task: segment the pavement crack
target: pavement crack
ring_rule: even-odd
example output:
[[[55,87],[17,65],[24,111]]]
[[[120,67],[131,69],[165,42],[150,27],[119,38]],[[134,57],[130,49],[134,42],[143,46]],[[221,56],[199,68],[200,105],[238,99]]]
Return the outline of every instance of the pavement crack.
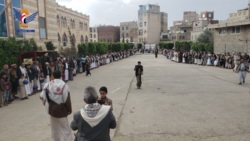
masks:
[[[131,80],[128,90],[127,95],[126,93],[126,97],[124,103],[122,107],[122,109],[119,116],[117,118],[118,122],[117,125],[113,138],[117,135],[120,128],[121,118],[123,114],[124,108],[125,108],[128,97],[131,90],[131,87],[133,82],[135,78],[135,75]]]

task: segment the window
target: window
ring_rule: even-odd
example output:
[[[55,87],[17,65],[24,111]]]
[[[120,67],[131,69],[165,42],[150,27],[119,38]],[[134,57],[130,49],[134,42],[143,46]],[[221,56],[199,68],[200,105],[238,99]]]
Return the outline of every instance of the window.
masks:
[[[218,32],[218,33],[222,35],[225,34],[226,34],[226,29],[224,27],[223,29],[219,29]]]
[[[60,26],[60,18],[58,14],[57,16],[57,22],[59,28]]]
[[[92,34],[90,34],[90,38],[92,38]]]
[[[241,32],[241,28],[239,26],[237,27],[232,27],[232,33],[235,34],[239,34]]]
[[[81,41],[80,39],[82,45],[84,43],[84,39],[82,34],[81,37]]]
[[[12,6],[16,8],[21,8],[21,4],[20,0],[12,0]],[[0,0],[3,1],[5,0]],[[0,1],[0,3],[1,3],[1,2]]]
[[[144,22],[144,26],[147,26],[147,22]]]
[[[86,23],[84,23],[85,29],[85,31],[88,31],[88,24]]]
[[[18,37],[22,38],[23,37],[23,33],[21,32],[17,32],[20,28],[20,23],[19,19],[16,18],[14,13],[13,11],[14,25],[15,30],[14,33],[15,31],[15,36]],[[21,11],[21,4],[20,0],[13,0],[15,1],[12,0],[12,4],[13,8],[17,9],[17,10]]]
[[[128,27],[126,27],[126,30],[128,30]]]
[[[72,35],[73,41],[73,43],[76,44],[76,39],[74,34]]]
[[[64,47],[67,46],[67,36],[64,32],[63,39],[63,45]]]
[[[94,38],[96,38],[96,34],[94,34]]]
[[[61,17],[61,26],[64,27],[64,19],[65,18]]]
[[[61,44],[61,38],[59,32],[58,34],[58,41],[59,47]]]
[[[139,30],[139,35],[143,35],[143,30]]]
[[[86,35],[85,40],[86,44],[88,41],[88,37]]]
[[[126,33],[126,37],[129,37],[129,35],[130,34]]]
[[[42,39],[46,39],[47,38],[46,34],[46,30],[45,19],[44,17],[39,17],[39,21],[40,31],[40,38]]]
[[[122,27],[122,30],[124,30],[124,27]]]
[[[144,26],[143,25],[142,21],[141,23],[140,21],[140,27]]]
[[[6,14],[4,10],[3,13],[0,15],[0,37],[7,37],[7,29]],[[2,12],[2,11],[5,7],[4,2],[4,0],[0,0],[0,12]]]
[[[92,28],[90,28],[90,32],[92,32]]]
[[[67,27],[67,20],[65,16],[64,19],[64,27]]]

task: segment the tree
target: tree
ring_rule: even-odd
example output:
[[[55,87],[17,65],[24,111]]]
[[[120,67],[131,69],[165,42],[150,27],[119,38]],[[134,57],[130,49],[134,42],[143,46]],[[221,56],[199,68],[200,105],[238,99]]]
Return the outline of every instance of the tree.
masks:
[[[49,51],[50,50],[55,50],[56,48],[51,41],[43,43],[46,45],[46,49]]]
[[[207,29],[205,30],[204,31],[197,39],[197,42],[202,43],[208,43],[213,44],[213,34],[210,30]]]
[[[75,44],[75,39],[73,35],[72,35],[69,26],[68,29],[68,33],[69,35],[68,36],[70,40],[70,47],[69,48],[65,48],[65,49],[61,47],[60,50],[60,54],[64,56],[69,58],[69,59],[76,56],[77,54],[77,52]]]

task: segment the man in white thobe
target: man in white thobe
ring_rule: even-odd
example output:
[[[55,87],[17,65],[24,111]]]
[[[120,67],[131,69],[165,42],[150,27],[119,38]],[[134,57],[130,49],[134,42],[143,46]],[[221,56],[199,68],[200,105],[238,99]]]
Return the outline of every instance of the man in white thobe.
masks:
[[[65,82],[60,79],[61,77],[61,72],[59,71],[55,71],[54,73],[54,77],[55,79],[48,83],[46,83],[41,94],[40,93],[40,98],[45,106],[47,111],[50,115],[50,121],[51,125],[52,137],[53,141],[73,141],[72,135],[67,116],[72,112],[70,96],[69,89]],[[58,117],[51,116],[54,114],[50,112],[49,111],[49,104],[52,103],[47,101],[52,101],[58,104],[66,103],[65,104],[68,114],[67,112],[65,116],[64,113]],[[46,89],[48,90],[48,94],[46,96]]]

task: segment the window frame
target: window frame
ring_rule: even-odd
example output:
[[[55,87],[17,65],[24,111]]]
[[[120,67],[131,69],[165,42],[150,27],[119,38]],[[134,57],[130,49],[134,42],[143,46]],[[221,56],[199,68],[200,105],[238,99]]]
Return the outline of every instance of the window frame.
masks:
[[[12,4],[11,2],[12,8],[13,20],[14,34],[16,38],[24,38],[24,33],[23,32],[19,33],[17,32],[15,31],[18,29],[20,29],[20,25],[19,26],[20,22],[20,21],[16,19],[15,15],[14,14],[13,8],[18,9],[20,12],[22,9],[22,4],[21,0],[19,0],[20,4],[20,7],[14,7],[13,2],[13,0],[12,0]],[[16,26],[15,22],[18,22],[18,25],[17,25],[19,28],[16,28]],[[18,37],[17,34],[17,33],[18,33]],[[16,1],[18,0],[14,0]],[[20,35],[22,36],[19,36]]]
[[[6,8],[5,3],[5,1],[3,0],[3,3],[0,3],[1,7],[2,5],[4,9],[5,9],[3,13],[2,13],[5,17],[6,33],[6,36],[0,36],[0,38],[7,38],[9,35],[8,24],[6,11],[5,6]]]

